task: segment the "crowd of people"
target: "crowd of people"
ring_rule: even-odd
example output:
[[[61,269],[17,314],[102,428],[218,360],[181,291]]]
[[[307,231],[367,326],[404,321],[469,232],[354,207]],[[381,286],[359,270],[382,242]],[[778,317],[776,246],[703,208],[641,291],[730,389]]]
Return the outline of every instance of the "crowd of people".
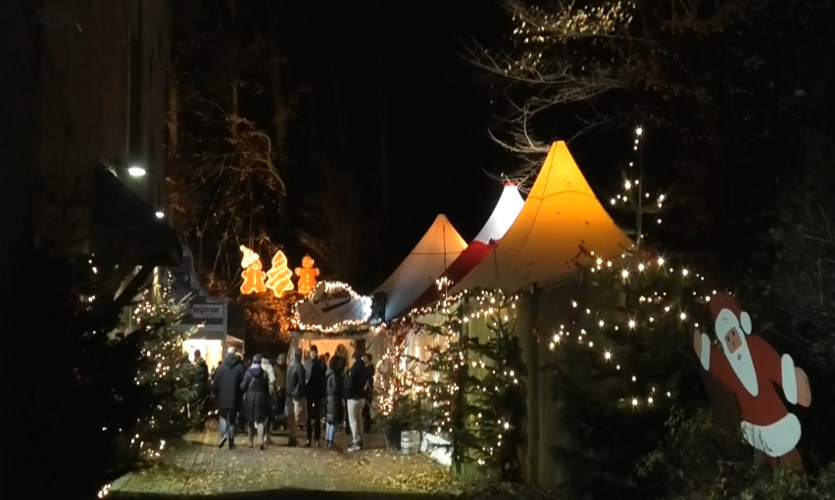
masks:
[[[351,436],[351,443],[347,450],[351,452],[363,450],[363,433],[370,431],[375,369],[371,355],[355,352],[351,359],[327,353],[320,357],[317,346],[312,345],[305,361],[301,349],[291,348],[287,355],[280,354],[274,363],[258,353],[246,362],[235,347],[230,347],[225,357],[211,374],[199,350],[194,352],[196,398],[213,406],[219,416],[220,436],[219,447],[235,448],[235,435],[246,428],[250,448],[257,446],[262,450],[272,443],[271,431],[280,428],[286,429],[289,435],[288,446],[298,446],[299,427],[306,429],[306,447],[321,446],[321,434],[324,427],[326,449],[334,449],[337,429],[344,425],[345,432]]]

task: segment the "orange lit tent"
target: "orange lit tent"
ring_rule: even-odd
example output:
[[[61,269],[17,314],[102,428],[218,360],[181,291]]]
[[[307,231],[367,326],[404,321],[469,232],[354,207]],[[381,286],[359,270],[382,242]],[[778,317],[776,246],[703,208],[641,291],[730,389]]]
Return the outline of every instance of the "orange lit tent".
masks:
[[[553,144],[533,186],[518,216],[499,243],[461,282],[453,286],[453,293],[469,288],[500,288],[511,293],[525,289],[536,283],[540,285],[552,284],[566,279],[575,271],[577,262],[590,259],[591,254],[605,258],[617,257],[632,246],[632,241],[614,222],[594,194],[570,153],[565,143],[561,141]]]
[[[411,252],[391,275],[375,292],[385,292],[386,298],[385,319],[390,320],[405,312],[406,308],[425,290],[437,280],[468,245],[443,214],[439,214],[432,225]]]

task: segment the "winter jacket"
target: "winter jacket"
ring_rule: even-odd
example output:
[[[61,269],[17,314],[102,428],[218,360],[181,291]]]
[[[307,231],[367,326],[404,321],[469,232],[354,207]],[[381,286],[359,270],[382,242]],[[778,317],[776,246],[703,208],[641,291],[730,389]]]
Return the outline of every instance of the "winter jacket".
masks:
[[[243,381],[240,386],[241,390],[245,392],[243,408],[243,413],[248,422],[261,423],[268,418],[270,409],[269,392],[269,382],[267,374],[260,364],[254,363],[246,373]]]
[[[192,376],[192,381],[194,390],[198,398],[201,399],[206,396],[208,391],[209,371],[207,364],[203,358],[199,358],[195,360]]]
[[[219,410],[238,410],[242,392],[240,387],[244,377],[244,368],[242,363],[234,353],[229,353],[216,371],[214,376],[212,390],[217,399],[216,403]]]
[[[364,362],[361,360],[355,360],[348,372],[345,385],[345,395],[346,399],[359,400],[365,398],[365,385],[368,379],[368,371]]]
[[[274,366],[275,382],[275,386],[277,391],[280,395],[284,395],[286,390],[287,376],[287,368],[286,364],[278,364]]]
[[[304,368],[306,377],[306,383],[305,394],[309,401],[320,401],[324,399],[326,395],[326,373],[328,368],[322,360],[317,357],[316,359],[310,359],[304,364]]]
[[[372,364],[366,365],[366,384],[365,399],[369,402],[373,401],[374,389],[374,379],[376,372],[376,367]]]
[[[274,369],[271,363],[268,359],[264,358],[261,362],[261,369],[263,370],[267,377],[269,385],[269,394],[271,395],[275,394],[276,390],[276,377]]]
[[[330,360],[326,376],[326,422],[330,424],[335,424],[342,421],[343,412],[342,405],[342,400],[344,399],[343,388],[343,378],[339,370],[339,359],[335,357]]]
[[[286,389],[286,396],[295,399],[300,399],[305,397],[305,385],[306,379],[304,367],[297,357],[294,361],[290,362],[287,370]]]

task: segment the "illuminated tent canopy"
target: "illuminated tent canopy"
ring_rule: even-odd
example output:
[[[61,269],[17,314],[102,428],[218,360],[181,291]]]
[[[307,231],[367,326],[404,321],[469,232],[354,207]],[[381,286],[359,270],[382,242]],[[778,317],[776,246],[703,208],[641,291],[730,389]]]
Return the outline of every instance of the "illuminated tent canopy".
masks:
[[[499,288],[512,292],[527,288],[535,283],[543,285],[562,281],[576,271],[576,264],[593,256],[605,258],[617,257],[633,245],[631,240],[615,223],[596,197],[563,141],[553,144],[533,186],[518,216],[499,243],[465,278],[452,288],[453,294],[468,288]]]
[[[502,239],[519,214],[525,202],[514,184],[506,184],[500,197],[491,215],[479,233],[469,245],[447,269],[442,276],[448,279],[454,284],[459,282],[466,276],[487,256],[498,241]],[[434,282],[420,296],[408,309],[423,307],[437,300],[440,296],[440,291]]]
[[[444,215],[439,214],[432,225],[411,252],[399,266],[375,292],[375,294],[382,292],[386,294],[385,319],[390,320],[405,312],[408,306],[429,286],[433,284],[468,245]]]

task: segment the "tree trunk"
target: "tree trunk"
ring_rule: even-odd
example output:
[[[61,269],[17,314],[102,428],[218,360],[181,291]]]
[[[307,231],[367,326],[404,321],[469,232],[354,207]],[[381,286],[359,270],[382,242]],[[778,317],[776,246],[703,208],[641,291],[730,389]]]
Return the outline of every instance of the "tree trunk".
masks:
[[[178,106],[178,84],[173,69],[169,69],[168,100],[168,130],[169,134],[168,143],[168,154],[169,166],[176,160],[178,153],[178,127],[179,123]]]
[[[229,0],[230,12],[231,34],[231,46],[228,47],[228,57],[230,57],[233,67],[233,71],[231,83],[231,107],[230,112],[232,116],[231,134],[234,140],[238,138],[238,125],[239,107],[238,103],[239,85],[238,81],[239,73],[236,62],[238,55],[236,40],[236,9],[235,0]]]
[[[273,161],[281,178],[285,184],[285,188],[279,195],[279,211],[282,240],[288,236],[289,224],[289,208],[287,198],[287,188],[289,181],[287,174],[287,160],[286,149],[288,105],[287,98],[282,77],[281,64],[280,60],[282,51],[282,46],[279,34],[282,33],[281,23],[280,1],[272,1],[270,5],[270,23],[272,58],[270,62],[270,81],[273,104],[274,140],[273,149]]]
[[[382,230],[378,234],[385,234],[388,227],[390,196],[390,177],[388,133],[388,100],[386,83],[384,78],[385,73],[383,69],[385,60],[384,51],[378,50],[377,72],[378,96],[379,158],[379,208],[380,226]],[[384,9],[382,0],[377,0],[377,11]]]

